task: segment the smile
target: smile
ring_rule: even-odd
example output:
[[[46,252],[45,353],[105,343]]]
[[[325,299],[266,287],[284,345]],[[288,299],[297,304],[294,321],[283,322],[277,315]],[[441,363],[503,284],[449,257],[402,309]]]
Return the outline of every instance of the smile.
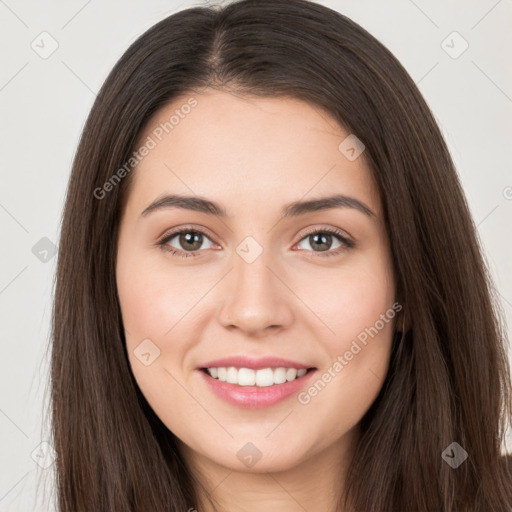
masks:
[[[222,382],[233,384],[240,386],[249,386],[266,387],[274,385],[280,385],[297,379],[303,376],[307,373],[307,369],[286,368],[282,367],[274,368],[265,368],[256,370],[249,368],[237,368],[232,366],[230,367],[214,367],[205,369],[211,377],[217,379]]]
[[[301,369],[280,367],[276,368],[263,368],[256,370],[248,368],[223,367],[200,368],[199,373],[212,393],[229,404],[237,407],[251,409],[258,409],[275,405],[300,392],[311,380],[312,376],[317,372],[317,368]]]

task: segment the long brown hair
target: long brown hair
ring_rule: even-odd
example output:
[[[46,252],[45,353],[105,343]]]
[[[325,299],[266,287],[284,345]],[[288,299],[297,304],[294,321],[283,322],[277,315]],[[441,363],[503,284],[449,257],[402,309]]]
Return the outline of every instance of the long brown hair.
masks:
[[[249,95],[299,98],[326,110],[350,133],[355,134],[365,145],[364,157],[380,190],[399,296],[406,315],[405,336],[394,336],[390,368],[379,396],[361,421],[362,435],[346,481],[350,503],[359,512],[420,512],[503,511],[512,509],[511,471],[501,455],[505,431],[512,422],[510,369],[501,315],[473,223],[451,158],[435,120],[412,79],[395,57],[368,32],[338,12],[305,0],[241,0],[222,7],[193,7],[172,15],[153,26],[130,46],[111,72],[100,91],[86,123],[74,161],[63,214],[53,312],[51,377],[52,431],[55,450],[58,504],[60,512],[185,511],[197,505],[197,483],[177,451],[176,439],[154,413],[137,386],[129,366],[115,280],[115,262],[120,213],[134,173],[128,173],[100,199],[97,193],[130,158],[137,140],[152,115],[175,98],[208,87]],[[469,456],[456,470],[444,461],[441,453],[456,441]]]

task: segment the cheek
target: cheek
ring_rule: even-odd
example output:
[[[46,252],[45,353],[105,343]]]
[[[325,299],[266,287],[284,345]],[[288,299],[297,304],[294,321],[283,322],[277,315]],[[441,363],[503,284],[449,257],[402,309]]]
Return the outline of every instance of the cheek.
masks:
[[[120,251],[116,271],[118,293],[126,341],[127,352],[133,373],[145,395],[151,394],[151,386],[156,389],[154,378],[161,377],[168,350],[163,342],[171,337],[171,333],[167,334],[185,313],[183,309],[185,300],[182,294],[176,292],[182,285],[165,272],[145,256],[134,251],[130,253]],[[182,350],[176,337],[173,341],[173,353],[178,361]]]
[[[335,438],[355,425],[370,407],[382,387],[388,368],[396,315],[401,308],[395,301],[395,288],[389,260],[380,252],[373,258],[367,258],[359,264],[342,270],[322,288],[322,296],[319,287],[311,299],[322,306],[320,317],[329,328],[322,330],[321,342],[330,359],[319,372],[316,380],[298,397],[300,403],[310,410],[313,416],[335,427],[329,435]]]
[[[181,365],[188,348],[186,336],[180,336],[178,331],[186,326],[186,312],[190,309],[193,297],[186,298],[186,294],[191,294],[191,290],[179,276],[180,272],[170,273],[146,256],[138,256],[135,252],[131,254],[123,253],[118,260],[116,272],[118,292],[126,340],[126,347],[132,372],[142,393],[148,402],[159,415],[171,395],[175,406],[182,410],[186,409],[188,402],[174,376],[181,382],[181,375],[176,371]]]
[[[340,267],[338,271],[331,272],[328,279],[314,279],[309,281],[310,287],[307,295],[309,303],[323,326],[321,330],[324,341],[334,350],[345,350],[350,341],[379,321],[377,327],[385,333],[392,331],[393,318],[381,326],[381,316],[392,307],[395,300],[395,292],[394,281],[389,262],[385,254],[380,251],[373,257],[365,257],[346,267]]]
[[[126,347],[132,371],[143,393],[151,404],[157,404],[169,399],[163,393],[170,393],[175,397],[180,394],[180,385],[166,372],[170,372],[181,381],[183,376],[182,369],[186,366],[187,356],[199,337],[203,322],[199,317],[204,306],[202,300],[217,278],[204,271],[200,272],[192,267],[178,266],[173,267],[161,254],[153,252],[120,251],[116,271],[118,293],[126,340]]]
[[[138,254],[123,255],[118,261],[116,272],[118,293],[124,326],[133,343],[142,336],[151,338],[160,339],[164,338],[170,329],[183,317],[193,304],[195,295],[193,286],[190,286],[190,276],[179,269],[172,271],[169,266],[162,266],[163,258],[153,258],[143,254]]]

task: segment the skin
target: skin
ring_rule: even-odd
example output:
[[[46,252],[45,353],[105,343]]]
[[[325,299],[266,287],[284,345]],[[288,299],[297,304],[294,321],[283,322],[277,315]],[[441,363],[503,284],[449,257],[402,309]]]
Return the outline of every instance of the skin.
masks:
[[[337,147],[348,134],[327,112],[298,99],[243,96],[207,89],[181,97],[156,113],[139,139],[142,143],[155,127],[193,96],[199,103],[139,162],[120,223],[116,275],[130,365],[139,387],[160,419],[179,438],[181,454],[200,482],[200,511],[213,510],[204,499],[208,493],[221,510],[333,511],[360,433],[358,424],[379,393],[388,368],[395,317],[307,404],[300,404],[295,395],[269,408],[243,409],[230,404],[213,394],[196,368],[204,362],[229,355],[276,356],[296,360],[318,368],[319,379],[366,327],[372,326],[396,301],[390,251],[377,188],[362,156],[351,162]],[[283,219],[280,209],[289,202],[329,196],[336,191],[364,202],[375,213],[373,217],[345,206]],[[227,219],[177,207],[158,210],[141,217],[141,212],[164,193],[198,195],[220,203],[228,212]],[[171,229],[189,227],[206,232],[196,257],[181,258],[164,250],[157,244]],[[341,229],[356,245],[328,257],[305,232],[308,227]],[[235,250],[248,235],[254,238],[264,251],[249,264]],[[146,367],[133,352],[147,338],[160,350],[160,355]],[[250,441],[263,455],[250,469],[237,458],[237,452]],[[343,244],[334,235],[326,251],[334,252]],[[166,244],[187,253],[177,235]]]

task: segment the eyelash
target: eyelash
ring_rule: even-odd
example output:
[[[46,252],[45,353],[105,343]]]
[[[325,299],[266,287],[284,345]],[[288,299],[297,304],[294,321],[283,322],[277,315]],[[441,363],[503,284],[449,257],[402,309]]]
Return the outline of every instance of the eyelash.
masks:
[[[305,233],[298,243],[299,243],[307,237],[316,234],[328,234],[336,236],[343,245],[344,246],[340,247],[333,251],[325,251],[325,253],[312,251],[305,251],[308,252],[315,252],[316,256],[309,256],[312,257],[324,257],[335,256],[346,250],[354,247],[355,243],[347,238],[341,231],[333,228],[325,228],[321,229],[314,229]],[[194,257],[199,256],[198,251],[186,252],[171,247],[167,245],[169,241],[173,239],[177,235],[184,233],[189,233],[200,234],[210,239],[211,237],[202,230],[190,227],[186,227],[164,236],[157,244],[163,250],[170,253],[174,256],[182,258]]]

